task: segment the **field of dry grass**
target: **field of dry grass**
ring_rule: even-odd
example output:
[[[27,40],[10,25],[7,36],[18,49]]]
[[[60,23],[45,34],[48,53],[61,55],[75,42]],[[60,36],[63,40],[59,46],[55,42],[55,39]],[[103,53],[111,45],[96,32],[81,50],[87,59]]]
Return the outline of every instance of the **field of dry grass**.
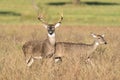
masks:
[[[37,39],[42,40],[46,38],[46,30],[41,26],[35,25],[37,26],[27,26],[23,25],[19,26],[2,26],[1,24],[0,29],[0,80],[119,80],[120,78],[120,51],[119,53],[120,47],[120,27],[98,27],[90,26],[86,27],[80,26],[62,26],[56,30],[56,40],[58,41],[75,42],[79,42],[92,43],[93,39],[90,35],[91,32],[98,34],[105,34],[105,38],[108,43],[107,45],[102,45],[94,52],[92,56],[92,60],[95,65],[94,67],[89,64],[87,64],[83,61],[79,61],[72,58],[78,58],[74,56],[70,56],[70,59],[66,59],[65,57],[63,62],[59,64],[55,64],[52,59],[45,59],[40,61],[38,60],[28,69],[25,64],[24,56],[21,48],[24,43],[29,40]]]

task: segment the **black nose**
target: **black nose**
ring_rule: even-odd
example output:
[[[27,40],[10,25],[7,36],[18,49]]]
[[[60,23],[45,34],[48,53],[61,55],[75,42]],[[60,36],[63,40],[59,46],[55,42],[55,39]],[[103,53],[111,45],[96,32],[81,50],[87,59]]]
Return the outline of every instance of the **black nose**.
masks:
[[[49,34],[52,35],[53,33],[53,31],[49,31]]]
[[[52,33],[48,33],[51,35],[52,35]]]
[[[104,43],[107,44],[107,42]]]

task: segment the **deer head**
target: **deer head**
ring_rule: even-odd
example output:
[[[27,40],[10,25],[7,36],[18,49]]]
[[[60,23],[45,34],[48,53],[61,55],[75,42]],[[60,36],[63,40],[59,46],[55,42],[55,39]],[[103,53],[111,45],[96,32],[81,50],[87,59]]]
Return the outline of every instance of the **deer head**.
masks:
[[[44,20],[42,15],[39,15],[38,18],[38,20],[40,20],[45,28],[47,29],[49,35],[53,35],[55,31],[55,27],[56,28],[60,26],[63,19],[63,15],[61,15],[61,16],[57,23],[53,24],[49,24],[46,22]]]
[[[95,37],[95,41],[99,44],[107,44],[107,43],[104,38],[105,35],[97,35],[92,33],[91,35],[92,35],[94,39]]]

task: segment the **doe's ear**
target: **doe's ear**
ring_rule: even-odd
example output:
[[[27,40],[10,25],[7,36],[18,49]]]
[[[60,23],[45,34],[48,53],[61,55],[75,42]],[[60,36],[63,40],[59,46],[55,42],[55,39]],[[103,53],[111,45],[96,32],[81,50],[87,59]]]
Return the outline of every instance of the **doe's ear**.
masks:
[[[95,38],[98,37],[96,35],[92,33],[91,35]]]
[[[105,37],[105,35],[103,34],[100,36]]]
[[[60,22],[59,22],[55,24],[55,28],[59,27],[61,24]]]

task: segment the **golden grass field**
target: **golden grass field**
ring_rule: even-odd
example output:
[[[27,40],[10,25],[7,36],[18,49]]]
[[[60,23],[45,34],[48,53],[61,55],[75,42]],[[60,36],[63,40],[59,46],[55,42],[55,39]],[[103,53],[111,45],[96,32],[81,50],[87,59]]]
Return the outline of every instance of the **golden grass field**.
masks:
[[[37,60],[33,64],[30,68],[26,67],[25,61],[24,59],[24,55],[22,51],[22,46],[26,41],[36,39],[43,40],[47,37],[47,33],[45,29],[41,26],[37,25],[31,26],[26,25],[14,26],[16,25],[7,26],[1,25],[0,28],[0,80],[119,80],[120,78],[120,31],[120,27],[107,27],[83,26],[61,26],[60,28],[56,29],[56,39],[58,43],[58,41],[71,42],[76,42],[92,43],[93,39],[90,35],[91,32],[98,34],[105,34],[105,38],[108,43],[107,45],[101,45],[93,54],[91,59],[95,65],[94,67],[87,63],[87,65],[84,61],[80,60],[82,61],[77,60],[77,57],[73,56],[68,56],[71,58],[69,59],[64,58],[63,62],[59,64],[55,64],[52,58],[51,59]]]

